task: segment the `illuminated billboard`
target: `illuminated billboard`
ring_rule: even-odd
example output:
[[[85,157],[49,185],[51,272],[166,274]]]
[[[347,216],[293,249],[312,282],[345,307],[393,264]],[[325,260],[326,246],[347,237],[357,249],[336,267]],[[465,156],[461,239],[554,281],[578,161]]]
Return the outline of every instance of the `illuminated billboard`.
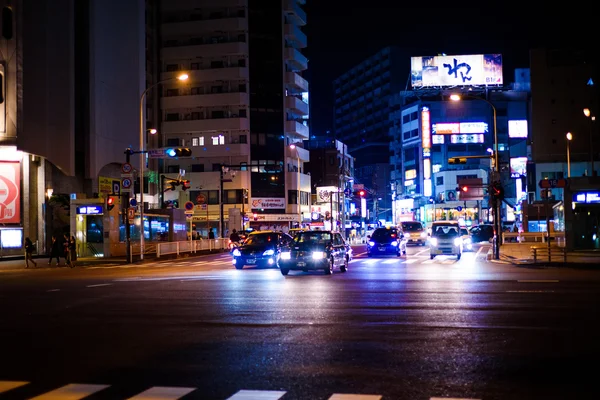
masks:
[[[510,138],[527,138],[528,132],[527,120],[508,120],[508,134]]]
[[[469,144],[484,143],[484,135],[482,134],[474,134],[466,135],[460,134],[462,135],[451,135],[451,143],[454,144]]]
[[[432,134],[481,134],[489,132],[488,124],[484,122],[462,122],[460,123],[437,123],[432,125]]]
[[[519,178],[525,176],[526,176],[527,157],[518,157],[514,158],[510,158],[510,166],[511,178]]]
[[[411,57],[411,67],[412,87],[415,88],[448,86],[460,86],[503,85],[502,62],[502,54],[478,54],[476,55],[431,56]]]

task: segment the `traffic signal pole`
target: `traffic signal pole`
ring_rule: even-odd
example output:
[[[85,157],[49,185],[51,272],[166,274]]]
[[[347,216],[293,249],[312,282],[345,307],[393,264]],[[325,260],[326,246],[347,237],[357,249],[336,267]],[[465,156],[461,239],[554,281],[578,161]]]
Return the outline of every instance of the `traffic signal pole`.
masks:
[[[128,210],[130,197],[128,191],[124,191],[121,193],[122,213],[124,220],[126,240],[125,238],[126,247],[126,258],[128,263],[132,263],[131,241],[130,226],[128,215]],[[124,152],[126,156],[126,163],[130,164],[130,159],[133,152],[129,147]]]

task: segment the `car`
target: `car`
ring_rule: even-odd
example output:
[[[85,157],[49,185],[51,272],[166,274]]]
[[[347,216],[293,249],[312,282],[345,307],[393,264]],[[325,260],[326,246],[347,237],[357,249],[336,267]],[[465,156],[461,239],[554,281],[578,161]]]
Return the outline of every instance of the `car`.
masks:
[[[375,229],[372,236],[367,237],[367,256],[371,257],[375,255],[395,255],[399,257],[402,255],[406,255],[406,241],[401,231],[396,228],[391,228],[379,228]]]
[[[494,235],[494,226],[490,224],[481,224],[471,228],[469,232],[471,236],[473,243],[485,242],[489,242],[493,239]]]
[[[291,228],[288,233],[291,237],[295,237],[297,233],[306,231],[306,229],[302,228]]]
[[[427,232],[424,228],[422,223],[418,221],[405,221],[400,224],[406,240],[408,244],[425,245],[428,240],[428,236]]]
[[[287,246],[292,240],[291,236],[282,232],[270,231],[253,231],[247,237],[243,244],[232,251],[233,258],[232,262],[236,269],[241,269],[246,265],[250,265],[262,267],[277,267],[282,248]]]
[[[338,267],[341,272],[346,272],[351,256],[347,251],[347,246],[343,238],[339,232],[331,231],[304,231],[298,233],[282,252],[279,261],[279,268],[282,275],[288,275],[290,270],[301,270],[306,272],[310,270],[321,270],[328,275],[333,273],[334,268]]]
[[[461,226],[460,229],[460,234],[463,241],[463,251],[471,251],[473,250],[472,239],[469,231],[467,227]]]
[[[430,259],[434,259],[438,255],[455,255],[458,261],[461,258],[463,250],[463,239],[460,233],[460,227],[458,221],[434,221],[432,224],[432,230],[429,242],[430,254]]]

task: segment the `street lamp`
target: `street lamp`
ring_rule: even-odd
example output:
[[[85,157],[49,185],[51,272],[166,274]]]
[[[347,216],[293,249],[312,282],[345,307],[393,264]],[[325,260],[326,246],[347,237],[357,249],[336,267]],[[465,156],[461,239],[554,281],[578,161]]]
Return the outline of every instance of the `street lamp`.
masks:
[[[570,166],[570,143],[573,138],[573,136],[569,131],[566,135],[567,143],[566,142],[567,156],[567,165],[568,172],[567,174],[569,179],[571,177]]]
[[[496,171],[498,175],[497,178],[500,179],[499,173],[500,169],[499,162],[498,143],[497,132],[497,111],[492,102],[484,98],[469,95],[465,95],[462,97],[483,101],[490,105],[493,111],[493,120],[494,142],[493,157],[494,163],[494,167],[492,170]],[[495,215],[494,222],[497,235],[495,249],[495,259],[499,259],[499,245],[501,242],[501,223],[500,212],[501,204],[496,201],[495,210]],[[461,96],[457,94],[450,95],[450,100],[455,101],[461,101]]]
[[[299,223],[298,227],[300,228],[302,227],[302,223],[301,200],[301,185],[300,181],[301,179],[300,162],[299,151],[297,148],[296,144],[290,144],[289,147],[292,150],[296,150],[297,162],[297,209],[299,216]]]
[[[184,73],[174,77],[168,78],[157,82],[145,89],[141,95],[140,100],[139,112],[140,116],[140,130],[139,134],[140,148],[140,210],[140,259],[143,261],[145,240],[144,234],[144,179],[145,157],[145,124],[144,111],[146,94],[152,89],[162,83],[175,79],[181,81],[185,81],[190,77]]]
[[[590,150],[591,172],[591,176],[594,176],[594,160],[593,139],[593,121],[595,121],[595,116],[592,115],[591,110],[590,108],[584,108],[583,111],[585,117],[590,118],[589,127],[589,138]]]

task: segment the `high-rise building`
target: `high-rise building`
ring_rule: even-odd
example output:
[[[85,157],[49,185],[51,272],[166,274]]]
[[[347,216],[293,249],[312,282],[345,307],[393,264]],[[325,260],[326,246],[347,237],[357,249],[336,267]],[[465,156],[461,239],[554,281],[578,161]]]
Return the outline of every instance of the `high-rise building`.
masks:
[[[408,79],[409,63],[408,57],[403,57],[398,48],[387,46],[334,80],[333,84],[334,96],[334,137],[347,144],[350,152],[356,158],[355,173],[356,182],[362,184],[374,193],[373,198],[382,199],[379,203],[380,209],[391,210],[391,199],[389,195],[389,176],[377,166],[384,159],[388,160],[390,153],[388,132],[391,126],[389,101],[390,96],[405,88]],[[391,220],[391,212],[384,212],[377,218]],[[375,186],[374,177],[386,181]]]
[[[199,232],[204,235],[209,228],[215,228],[222,235],[232,228],[269,226],[276,228],[284,228],[299,222],[303,215],[310,216],[310,177],[302,172],[303,163],[309,161],[308,153],[301,145],[302,140],[308,139],[308,82],[301,76],[309,61],[300,51],[307,46],[307,38],[300,28],[306,24],[306,14],[301,7],[303,0],[201,0],[183,1],[163,0],[161,4],[162,21],[160,27],[161,40],[160,61],[162,68],[161,81],[185,72],[190,76],[184,85],[174,80],[163,84],[160,101],[162,120],[160,128],[163,138],[162,148],[185,147],[192,150],[191,157],[165,160],[164,173],[167,178],[176,178],[183,170],[192,187],[187,191],[170,191],[164,193],[164,200],[193,201],[200,210],[193,218]]]

